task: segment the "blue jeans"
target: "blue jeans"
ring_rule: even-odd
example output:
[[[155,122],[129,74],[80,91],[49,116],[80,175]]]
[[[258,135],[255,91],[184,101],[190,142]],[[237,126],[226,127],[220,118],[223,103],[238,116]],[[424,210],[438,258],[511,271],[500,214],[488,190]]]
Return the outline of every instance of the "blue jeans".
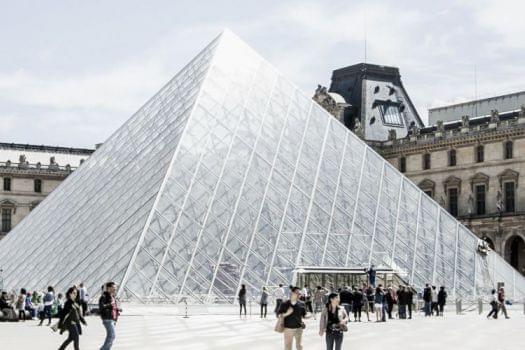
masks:
[[[327,350],[342,350],[343,334],[342,332],[333,332],[329,330],[326,333],[326,342]]]
[[[431,316],[431,302],[425,302],[424,304],[424,308],[425,316]]]
[[[100,350],[110,350],[115,339],[115,321],[111,320],[105,320],[107,319],[103,320],[103,324],[106,330],[106,336],[105,341]]]

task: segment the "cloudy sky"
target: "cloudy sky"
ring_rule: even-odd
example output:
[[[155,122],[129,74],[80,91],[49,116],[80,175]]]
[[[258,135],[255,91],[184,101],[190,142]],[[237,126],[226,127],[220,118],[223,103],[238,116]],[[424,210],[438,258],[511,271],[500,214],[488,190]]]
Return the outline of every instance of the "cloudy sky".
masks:
[[[203,47],[226,26],[246,41],[310,95],[318,84],[329,85],[331,70],[363,61],[365,29],[367,33],[367,62],[400,67],[403,82],[420,113],[426,120],[427,108],[474,98],[474,66],[477,70],[478,96],[487,96],[525,90],[525,1],[350,1],[137,1],[133,0],[79,1],[22,1],[0,0],[0,142],[9,142],[88,147],[103,141]]]

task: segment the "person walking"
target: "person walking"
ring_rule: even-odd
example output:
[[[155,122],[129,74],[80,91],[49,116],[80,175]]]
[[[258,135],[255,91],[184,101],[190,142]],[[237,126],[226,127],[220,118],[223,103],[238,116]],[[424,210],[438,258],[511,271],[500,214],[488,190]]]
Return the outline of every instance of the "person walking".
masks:
[[[396,301],[395,297],[394,299],[394,294],[395,296],[392,286],[388,287],[387,291],[385,295],[387,307],[388,320],[393,318],[392,315],[394,304]]]
[[[18,319],[21,320],[26,321],[25,306],[26,301],[25,303],[27,293],[25,289],[23,288],[22,288],[16,300],[16,309],[18,312]]]
[[[364,300],[365,310],[367,318],[367,321],[370,322],[369,312],[374,313],[374,292],[373,288],[369,285],[363,284],[364,288]]]
[[[375,290],[374,299],[374,306],[376,317],[376,322],[380,322],[384,319],[382,319],[383,307],[383,303],[384,293],[381,285],[378,285]]]
[[[438,315],[440,316],[444,316],[444,306],[446,305],[447,293],[444,286],[441,286],[437,296],[438,307],[439,307],[438,311]]]
[[[412,287],[409,285],[408,284],[405,288],[406,296],[406,300],[408,311],[408,319],[412,319],[412,310],[414,302],[413,297],[414,295]]]
[[[492,308],[488,315],[487,314],[487,318],[488,320],[491,316],[495,319],[497,319],[497,317],[499,305],[497,296],[496,291],[495,289],[492,289],[491,294],[491,300],[490,304]]]
[[[345,286],[340,292],[339,294],[340,302],[341,306],[345,308],[347,315],[350,315],[351,313],[353,301],[353,295],[352,291],[349,286]]]
[[[87,288],[85,287],[83,282],[82,281],[79,285],[79,297],[80,305],[82,309],[83,316],[86,316],[88,309],[89,296],[88,293]]]
[[[505,302],[505,295],[504,288],[502,287],[500,287],[498,291],[498,297],[499,307],[504,315],[506,319],[508,319],[510,318],[507,313]]]
[[[276,315],[277,316],[280,309],[281,305],[286,298],[286,294],[284,289],[283,284],[279,284],[279,286],[275,289],[274,294],[274,296],[276,304],[274,312]]]
[[[262,289],[260,300],[260,318],[266,318],[267,314],[267,310],[268,298],[269,295],[267,290],[265,286],[263,286]]]
[[[431,316],[431,312],[432,294],[431,289],[428,283],[427,283],[423,291],[424,309],[425,317]]]
[[[81,313],[81,307],[76,303],[77,295],[77,289],[74,287],[70,287],[66,293],[66,301],[59,319],[58,327],[60,330],[60,334],[67,330],[68,332],[68,337],[59,348],[59,350],[64,350],[72,342],[73,342],[75,350],[79,350],[79,337],[82,333],[82,329],[80,323],[87,325]]]
[[[312,297],[310,287],[309,289],[308,285],[305,285],[303,289],[303,296],[305,303],[305,305],[307,312],[313,313],[312,301]]]
[[[303,320],[306,315],[306,308],[304,303],[299,300],[301,292],[299,287],[292,287],[290,297],[290,299],[282,303],[277,317],[283,317],[284,331],[283,333],[284,337],[284,350],[291,350],[294,338],[295,340],[296,350],[302,350],[302,338],[303,330],[305,327]]]
[[[242,311],[244,307],[244,313],[245,319],[247,316],[246,305],[247,297],[246,292],[247,294],[246,288],[244,284],[242,284],[241,287],[240,292],[239,290],[238,296],[240,311],[240,317],[242,317]]]
[[[352,308],[354,315],[354,321],[357,322],[361,322],[361,315],[362,311],[363,301],[364,298],[362,289],[360,289],[354,288],[354,290],[352,298]]]
[[[438,293],[436,289],[436,286],[432,286],[431,291],[431,315],[434,316],[434,311],[436,314],[436,316],[439,316],[438,301]]]
[[[316,318],[316,314],[322,312],[323,306],[323,298],[326,291],[320,286],[317,286],[316,291],[315,291],[313,296],[314,310],[313,316],[315,320]]]
[[[45,318],[47,318],[48,322],[47,326],[51,325],[52,309],[55,299],[53,286],[48,286],[47,291],[44,295],[43,300],[43,311],[40,320],[39,326],[42,326],[43,323]]]
[[[339,305],[340,301],[340,297],[335,293],[331,293],[328,297],[329,301],[322,312],[320,319],[319,334],[322,337],[325,333],[326,345],[326,350],[342,350],[343,334],[347,329],[347,322],[349,317],[345,309]]]
[[[115,340],[116,336],[115,327],[120,313],[115,296],[116,290],[116,286],[114,282],[106,282],[104,290],[99,300],[99,306],[100,316],[102,320],[103,325],[106,331],[106,336],[103,344],[100,350],[110,350]]]
[[[406,286],[400,285],[396,293],[397,294],[398,306],[398,313],[399,319],[405,319],[407,318],[406,314],[407,298],[405,287]]]

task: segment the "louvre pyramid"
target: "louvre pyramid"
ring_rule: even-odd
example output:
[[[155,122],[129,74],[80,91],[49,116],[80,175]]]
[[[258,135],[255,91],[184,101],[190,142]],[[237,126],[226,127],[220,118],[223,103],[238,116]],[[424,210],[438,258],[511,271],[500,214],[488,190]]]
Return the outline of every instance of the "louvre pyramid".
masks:
[[[119,283],[119,296],[142,301],[176,302],[183,297],[202,302],[232,300],[242,282],[254,291],[265,285],[292,282],[294,271],[300,267],[367,267],[371,264],[393,270],[417,288],[428,282],[447,286],[455,296],[472,297],[484,293],[498,282],[505,282],[509,297],[522,297],[525,293],[525,279],[496,254],[479,255],[476,237],[363,142],[293,85],[255,52],[229,31],[224,31],[120,128],[77,170],[52,193],[0,243],[0,263],[7,288],[27,287],[33,290],[50,284],[62,289],[81,280],[94,292],[104,281],[113,280]]]

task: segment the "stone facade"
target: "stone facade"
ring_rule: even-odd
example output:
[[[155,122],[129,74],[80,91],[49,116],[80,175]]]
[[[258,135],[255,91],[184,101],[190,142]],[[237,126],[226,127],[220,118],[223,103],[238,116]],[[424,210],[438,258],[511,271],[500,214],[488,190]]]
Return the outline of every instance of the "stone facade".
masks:
[[[489,243],[489,246],[501,255],[521,272],[525,274],[525,188],[520,179],[525,173],[525,107],[519,112],[511,112],[500,116],[495,110],[491,117],[471,119],[466,117],[460,122],[444,124],[440,121],[435,126],[423,128],[403,139],[390,140],[386,142],[367,142],[377,151],[442,206],[461,220],[463,224]]]
[[[87,149],[27,145],[0,143],[0,240],[27,215],[73,171],[89,157],[94,150]]]

